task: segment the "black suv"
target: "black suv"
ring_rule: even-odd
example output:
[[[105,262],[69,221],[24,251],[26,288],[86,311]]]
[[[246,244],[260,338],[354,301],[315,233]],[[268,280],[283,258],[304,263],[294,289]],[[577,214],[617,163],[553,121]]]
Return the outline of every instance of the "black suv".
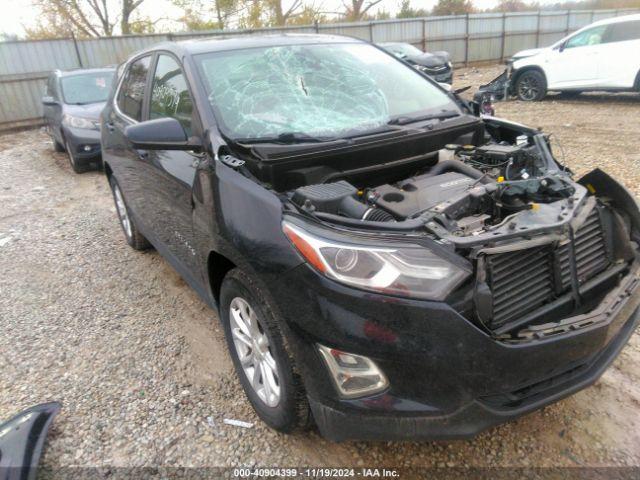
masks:
[[[479,116],[477,104],[466,102],[385,51],[355,39],[320,35],[286,35],[168,43],[137,54],[127,62],[101,117],[104,165],[127,242],[135,249],[156,248],[219,315],[238,376],[255,411],[269,425],[285,433],[314,420],[323,435],[333,440],[465,437],[558,400],[593,383],[618,354],[637,325],[640,215],[635,201],[625,189],[599,169],[574,182],[570,171],[554,161],[547,137],[536,130],[496,118]]]
[[[44,116],[48,133],[51,136],[56,152],[66,152],[72,169],[77,173],[82,173],[92,166],[100,163],[100,147],[99,116],[112,89],[112,82],[116,71],[112,68],[103,68],[99,69],[81,69],[66,71],[57,70],[49,74],[44,95],[42,99]]]

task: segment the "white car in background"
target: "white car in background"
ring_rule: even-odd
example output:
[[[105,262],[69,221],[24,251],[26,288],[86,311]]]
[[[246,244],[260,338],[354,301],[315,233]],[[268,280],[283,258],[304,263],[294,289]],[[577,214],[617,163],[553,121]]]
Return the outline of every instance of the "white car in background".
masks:
[[[559,91],[571,94],[578,94],[585,91],[640,91],[640,14],[612,18],[596,22],[581,29],[547,48],[521,51],[512,57],[511,92],[523,101],[535,101],[543,99],[548,91]]]

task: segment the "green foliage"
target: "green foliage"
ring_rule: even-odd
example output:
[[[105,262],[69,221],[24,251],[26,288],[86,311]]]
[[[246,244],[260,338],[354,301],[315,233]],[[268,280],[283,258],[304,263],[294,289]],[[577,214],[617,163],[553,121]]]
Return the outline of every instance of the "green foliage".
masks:
[[[402,0],[398,14],[397,13],[396,18],[411,18],[424,17],[428,16],[428,11],[422,8],[418,8],[418,9],[411,7],[411,3],[410,0]]]
[[[431,13],[436,16],[455,15],[460,15],[469,13],[473,13],[475,9],[471,0],[439,0],[437,4],[434,7]]]

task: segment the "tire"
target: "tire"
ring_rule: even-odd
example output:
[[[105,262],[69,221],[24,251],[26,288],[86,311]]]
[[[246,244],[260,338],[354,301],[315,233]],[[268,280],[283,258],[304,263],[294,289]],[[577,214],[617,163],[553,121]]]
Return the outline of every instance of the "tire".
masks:
[[[518,99],[522,101],[541,101],[546,95],[546,90],[547,86],[545,77],[539,70],[528,70],[519,75],[516,82],[515,89]]]
[[[65,152],[65,147],[55,139],[52,139],[53,143],[54,150],[55,152],[60,153]]]
[[[127,242],[133,249],[141,251],[148,249],[152,246],[145,237],[141,234],[136,225],[127,206],[119,186],[113,175],[110,175],[109,181],[113,196],[119,221]]]
[[[70,165],[72,169],[75,173],[80,174],[89,170],[88,166],[79,162],[74,153],[68,142],[65,139],[65,150],[66,150]]]
[[[221,286],[220,301],[220,316],[223,323],[227,345],[239,379],[247,397],[257,414],[267,425],[276,430],[285,433],[307,428],[310,423],[310,410],[302,382],[289,351],[274,309],[269,302],[267,293],[253,280],[240,269],[233,269],[225,277]]]

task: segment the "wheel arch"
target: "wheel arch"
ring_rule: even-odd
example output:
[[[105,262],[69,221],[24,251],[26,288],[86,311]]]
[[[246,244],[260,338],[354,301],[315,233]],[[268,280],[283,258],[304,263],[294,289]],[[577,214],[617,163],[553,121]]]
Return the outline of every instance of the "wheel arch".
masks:
[[[113,174],[113,171],[109,163],[103,160],[103,166],[105,174],[107,177],[107,179],[110,179]]]
[[[639,92],[640,92],[640,69],[636,75],[634,83],[634,89]]]
[[[207,268],[210,292],[218,305],[220,300],[220,290],[224,279],[228,272],[234,268],[236,268],[236,264],[219,252],[211,251],[208,256],[207,261]]]
[[[540,72],[544,76],[545,82],[548,88],[548,79],[546,73],[543,68],[537,65],[529,65],[522,67],[514,72],[511,83],[513,89],[521,75],[527,72],[534,70]]]

